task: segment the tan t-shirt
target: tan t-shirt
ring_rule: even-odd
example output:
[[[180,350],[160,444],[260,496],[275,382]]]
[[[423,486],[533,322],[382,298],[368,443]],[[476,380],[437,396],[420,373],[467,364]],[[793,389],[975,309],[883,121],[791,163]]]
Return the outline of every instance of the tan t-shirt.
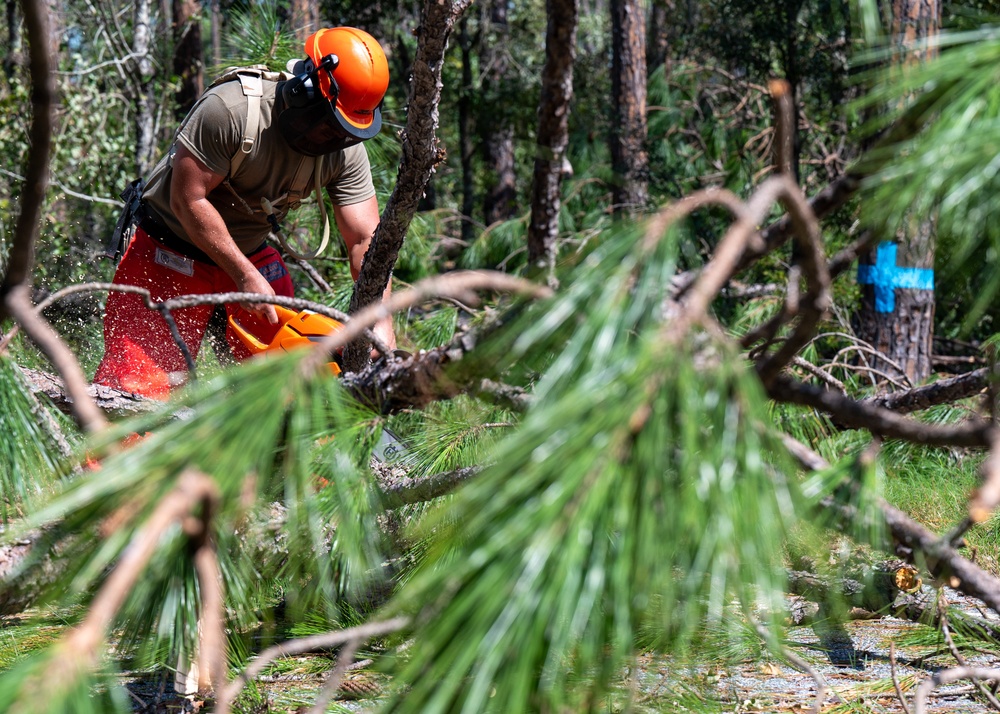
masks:
[[[224,182],[209,194],[209,200],[221,215],[239,249],[246,254],[260,247],[271,229],[261,203],[262,196],[271,202],[279,222],[296,203],[289,204],[288,196],[298,171],[308,171],[309,177],[302,198],[314,190],[313,162],[321,159],[320,183],[325,186],[334,205],[351,205],[371,198],[375,192],[366,150],[363,143],[314,159],[294,151],[281,136],[276,123],[272,124],[276,82],[264,81],[260,107],[260,125],[256,141],[234,176],[228,177],[231,188]],[[231,160],[243,143],[248,103],[239,81],[230,81],[208,90],[194,107],[175,138],[213,172],[223,176],[229,176]],[[170,209],[171,160],[174,148],[154,168],[144,191],[144,198],[166,226],[178,236],[193,243]]]

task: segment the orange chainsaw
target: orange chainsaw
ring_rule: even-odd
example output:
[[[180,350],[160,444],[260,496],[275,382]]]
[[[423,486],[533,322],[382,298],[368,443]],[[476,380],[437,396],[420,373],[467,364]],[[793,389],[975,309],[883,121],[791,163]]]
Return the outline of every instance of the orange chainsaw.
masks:
[[[253,355],[276,351],[288,352],[292,350],[311,346],[321,341],[329,334],[343,328],[342,323],[330,317],[307,310],[297,312],[274,304],[280,326],[270,343],[265,343],[249,332],[231,314],[228,319],[229,324],[239,339]],[[338,352],[333,355],[329,365],[333,374],[340,374],[342,370],[341,356]]]
[[[286,352],[312,346],[322,341],[327,335],[344,327],[343,323],[324,315],[307,310],[298,312],[274,304],[280,326],[269,343],[265,343],[247,330],[230,314],[228,321],[235,334],[253,355],[277,352]],[[373,455],[381,464],[392,465],[405,462],[411,455],[401,439],[387,429],[383,429],[379,442],[374,448]],[[339,350],[333,354],[328,366],[334,375],[339,375],[342,370],[342,357]]]

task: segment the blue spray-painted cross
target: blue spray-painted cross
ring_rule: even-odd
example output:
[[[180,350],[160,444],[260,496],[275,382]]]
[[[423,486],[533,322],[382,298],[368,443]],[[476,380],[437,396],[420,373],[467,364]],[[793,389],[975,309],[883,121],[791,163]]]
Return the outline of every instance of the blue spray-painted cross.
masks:
[[[934,290],[933,269],[896,266],[897,244],[893,242],[883,242],[878,246],[875,264],[858,264],[857,282],[862,285],[871,284],[875,287],[875,311],[882,313],[891,313],[895,311],[895,288],[903,288],[925,290]]]

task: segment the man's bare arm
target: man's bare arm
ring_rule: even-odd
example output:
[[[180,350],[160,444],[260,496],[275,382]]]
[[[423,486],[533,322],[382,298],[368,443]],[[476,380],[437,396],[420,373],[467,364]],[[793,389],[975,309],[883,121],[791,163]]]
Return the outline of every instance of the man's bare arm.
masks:
[[[368,200],[344,206],[334,206],[334,212],[338,228],[345,241],[349,256],[352,279],[357,280],[365,254],[380,220],[380,214],[377,198],[373,196]],[[374,329],[377,335],[391,348],[397,347],[391,317],[377,323]],[[383,296],[383,301],[391,295],[391,284],[386,287]]]
[[[252,263],[237,247],[221,216],[208,199],[210,192],[220,185],[225,177],[213,172],[182,145],[178,145],[173,161],[173,173],[171,183],[171,209],[197,247],[204,252],[233,279],[239,291],[274,295],[273,288]],[[264,303],[252,303],[243,307],[275,324],[279,321],[273,305]]]

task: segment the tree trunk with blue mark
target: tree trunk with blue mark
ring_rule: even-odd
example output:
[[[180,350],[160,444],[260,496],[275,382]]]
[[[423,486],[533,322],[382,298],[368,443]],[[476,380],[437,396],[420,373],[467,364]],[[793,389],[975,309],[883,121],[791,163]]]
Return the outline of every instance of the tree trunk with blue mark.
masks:
[[[904,376],[912,384],[920,383],[930,376],[932,369],[933,324],[935,308],[932,274],[936,231],[933,221],[914,219],[900,234],[899,242],[884,243],[860,261],[858,277],[863,293],[857,328],[858,336],[885,357],[865,355],[861,362],[893,379],[900,380]],[[886,265],[894,257],[893,265]]]
[[[862,361],[894,378],[904,375],[913,385],[926,380],[932,372],[932,350],[935,301],[933,288],[907,286],[921,282],[907,283],[900,272],[881,273],[873,268],[875,276],[883,278],[881,286],[863,281],[863,299],[857,318],[857,335],[884,355],[885,359],[865,357]],[[938,34],[941,14],[941,0],[892,0],[892,37],[896,39],[892,61],[898,65],[917,64],[927,60],[937,51],[927,41]],[[936,240],[935,216],[907,216],[894,237],[897,245],[896,269],[933,269]],[[859,277],[865,272],[864,265],[877,265],[879,248],[860,261]],[[878,311],[887,306],[884,292],[887,288],[892,294],[892,311]]]

